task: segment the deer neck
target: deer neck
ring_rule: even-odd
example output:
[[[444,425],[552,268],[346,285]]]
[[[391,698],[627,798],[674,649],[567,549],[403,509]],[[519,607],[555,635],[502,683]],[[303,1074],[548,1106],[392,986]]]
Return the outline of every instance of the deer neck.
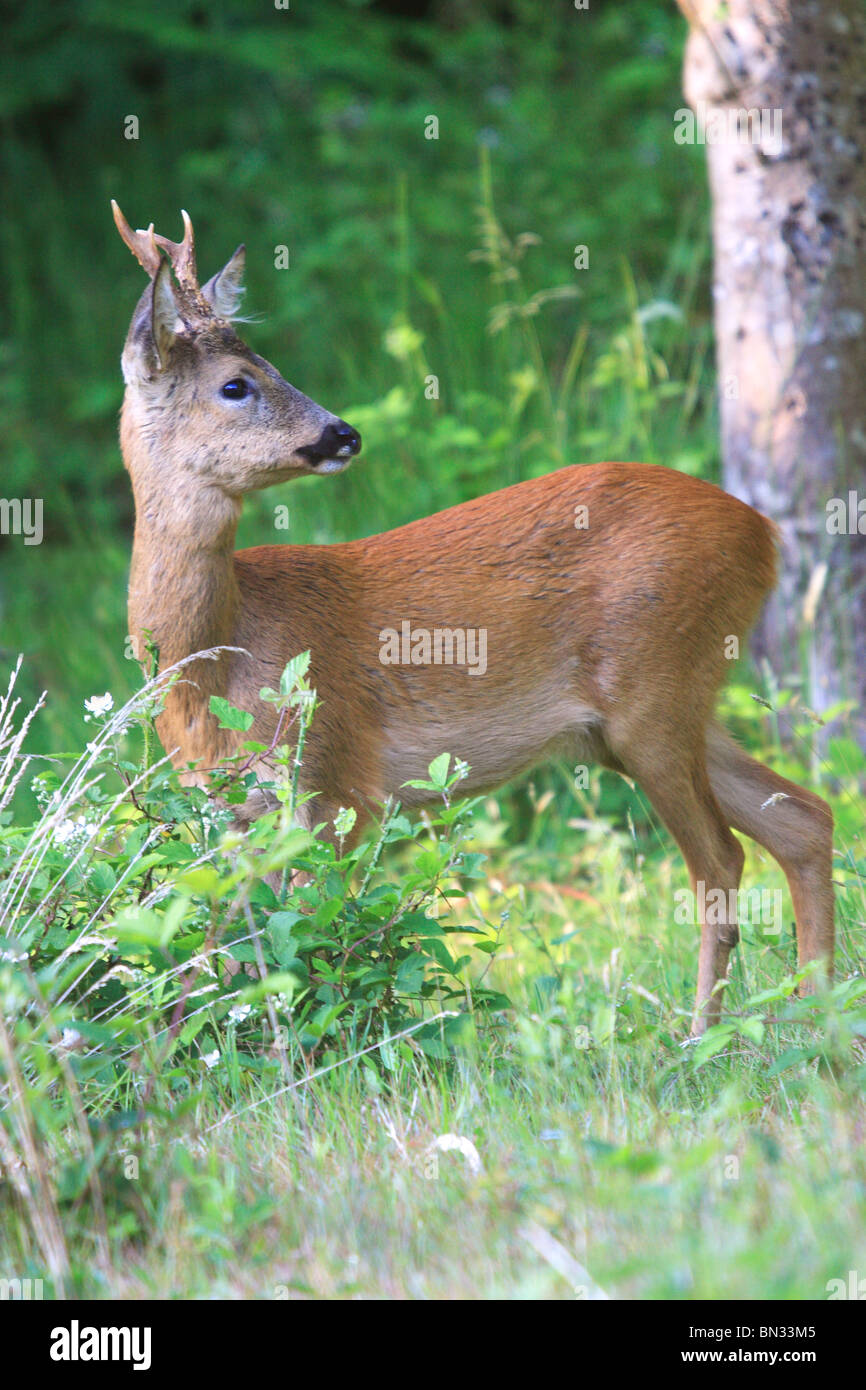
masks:
[[[231,643],[237,618],[238,590],[232,561],[240,504],[216,489],[186,489],[182,486],[155,495],[148,489],[134,484],[136,515],[130,580],[128,613],[131,634],[139,638],[149,630],[160,653],[161,670],[194,652]]]
[[[202,480],[191,468],[177,469],[143,445],[142,433],[132,428],[125,409],[121,432],[124,458],[132,478],[136,515],[128,601],[129,630],[140,659],[145,655],[148,632],[159,652],[160,672],[198,651],[233,645],[240,598],[232,558],[241,502]],[[228,653],[217,659],[192,663],[167,696],[159,732],[167,751],[179,750],[176,762],[196,761],[212,765],[225,752],[216,722],[209,713],[210,695],[226,695],[231,659]]]

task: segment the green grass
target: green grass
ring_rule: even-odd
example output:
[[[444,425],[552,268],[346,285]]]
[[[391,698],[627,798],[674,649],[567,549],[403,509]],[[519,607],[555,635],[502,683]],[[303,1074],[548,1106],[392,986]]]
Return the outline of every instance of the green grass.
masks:
[[[688,997],[665,988],[672,975],[688,980],[697,943],[660,932],[653,913],[568,965],[561,988],[541,1006],[531,975],[545,964],[544,953],[526,949],[536,914],[550,915],[550,903],[531,899],[508,933],[522,964],[512,972],[526,985],[514,1017],[504,1021],[496,1044],[460,1058],[446,1076],[403,1062],[384,1081],[354,1063],[303,1087],[295,1099],[260,1097],[257,1110],[209,1073],[196,1104],[172,1141],[128,1143],[139,1164],[135,1179],[123,1177],[124,1141],[102,1163],[111,1201],[107,1258],[99,1259],[87,1210],[63,1210],[67,1240],[84,1296],[171,1297],[363,1296],[368,1297],[587,1297],[580,1274],[562,1275],[532,1245],[527,1228],[547,1231],[611,1298],[822,1299],[828,1281],[861,1266],[866,1224],[866,1161],[863,1150],[862,1068],[841,1082],[802,1065],[768,1080],[767,1069],[785,1044],[783,1029],[759,1049],[743,1041],[696,1073],[678,1044]],[[615,1036],[575,1048],[572,1029],[589,1016],[581,986],[588,977],[598,1009],[616,1010]],[[475,1145],[483,1169],[476,1174],[462,1153],[430,1150],[438,1136],[457,1133]],[[12,1229],[6,1228],[3,1268],[42,1273],[38,1259],[25,1259]],[[123,1240],[124,1212],[136,1214],[137,1239]],[[599,904],[609,918],[623,913],[616,899]],[[637,984],[661,1000],[658,1008],[634,991]],[[619,962],[600,949],[616,939]],[[743,1002],[735,983],[731,1003]]]
[[[503,1060],[468,1058],[438,1084],[405,1064],[384,1088],[356,1068],[308,1086],[299,1109],[279,1099],[237,1119],[212,1100],[200,1102],[194,1127],[171,1148],[142,1151],[138,1200],[148,1213],[145,1248],[118,1241],[109,1272],[89,1271],[84,1291],[123,1297],[220,1297],[587,1298],[596,1284],[613,1299],[822,1299],[829,1280],[861,1266],[865,1224],[861,1102],[849,1093],[802,1073],[768,1086],[760,1058],[742,1047],[697,1077],[654,1028],[577,1057],[565,1038],[552,1046],[550,1033],[569,1020],[566,1012],[553,1026],[528,1014],[502,1038]],[[432,1148],[447,1133],[472,1141],[483,1167],[476,1173],[463,1153]],[[548,1232],[572,1261],[557,1269],[532,1240],[532,1229]]]
[[[249,1014],[233,1021],[223,1002],[227,986],[188,999],[185,1016],[199,1021],[167,1054],[156,1045],[179,996],[166,975],[162,1000],[135,1019],[134,994],[114,1012],[127,1053],[86,1028],[88,993],[54,1005],[63,973],[35,962],[46,1022],[27,1033],[25,1009],[15,1026],[21,1089],[16,1093],[7,1036],[0,1061],[7,1083],[6,1149],[24,1158],[27,1183],[2,1189],[1,1268],[46,1280],[49,1291],[99,1298],[417,1298],[824,1299],[829,1281],[861,1267],[866,1225],[866,1160],[863,1147],[866,1008],[862,823],[848,839],[849,797],[839,788],[839,948],[835,991],[803,1004],[789,997],[796,959],[788,904],[779,936],[745,925],[725,999],[723,1024],[701,1049],[685,1045],[697,957],[697,931],[673,921],[673,892],[687,882],[680,860],[641,802],[606,775],[582,793],[554,773],[524,791],[533,817],[531,835],[520,838],[521,798],[490,799],[477,808],[468,848],[489,856],[480,875],[448,870],[426,893],[454,954],[464,954],[456,995],[442,995],[442,981],[403,1018],[405,1037],[374,1029],[362,1050],[332,1029],[303,1051],[290,1015],[285,1050],[275,1052],[265,1022],[268,1001],[252,987]],[[407,884],[434,840],[424,831],[387,849],[377,884]],[[447,1035],[442,1062],[419,1048],[416,1017],[459,1009],[460,1033]],[[180,864],[166,871],[172,897],[209,892],[218,916],[231,909],[232,895],[194,878]],[[743,886],[784,887],[777,868],[750,847]],[[64,1275],[52,1281],[46,1268],[45,1213],[55,1218]],[[45,1048],[45,1036],[75,1024],[94,1047]],[[488,1015],[478,1008],[481,982],[511,1001]],[[143,937],[131,935],[120,955],[143,961]],[[17,995],[8,964],[0,973],[8,1010]],[[93,961],[117,959],[97,929]],[[104,919],[108,942],[124,915],[114,909]],[[160,979],[156,954],[148,977]]]

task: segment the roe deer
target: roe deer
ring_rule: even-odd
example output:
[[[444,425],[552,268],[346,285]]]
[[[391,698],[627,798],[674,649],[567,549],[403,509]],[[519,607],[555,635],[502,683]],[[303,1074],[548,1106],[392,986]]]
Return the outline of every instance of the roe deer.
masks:
[[[285,662],[307,648],[321,706],[308,737],[301,782],[319,795],[305,808],[311,822],[330,822],[342,805],[363,813],[392,793],[411,808],[424,794],[406,788],[445,749],[470,764],[469,791],[495,787],[552,755],[599,764],[636,780],[682,850],[697,902],[735,902],[744,856],[734,828],[765,847],[785,871],[793,900],[801,964],[821,959],[829,975],[833,958],[832,815],[825,801],[751,759],[713,720],[726,665],[726,640],[745,636],[775,578],[775,528],[761,514],[708,483],[660,466],[618,462],[566,467],[368,539],[323,546],[275,545],[232,551],[243,495],[301,473],[342,470],[361,446],[355,430],[298,392],[239,340],[229,322],[240,296],[243,248],[201,289],[197,281],[192,227],[185,213],[183,243],[130,228],[114,204],[117,229],[152,279],[134,314],[123,355],[122,451],[135,494],[136,520],[129,597],[130,633],[153,632],[162,667],[216,645],[245,649],[191,666],[167,697],[158,733],[177,766],[200,780],[246,736],[271,746],[277,712],[258,697],[261,686],[277,687]],[[735,915],[703,910],[693,1034],[718,1019],[729,954],[739,938]],[[485,634],[484,665],[431,660],[430,632],[454,637]],[[248,736],[219,729],[208,705],[214,693],[255,715]],[[256,771],[272,777],[264,757]]]

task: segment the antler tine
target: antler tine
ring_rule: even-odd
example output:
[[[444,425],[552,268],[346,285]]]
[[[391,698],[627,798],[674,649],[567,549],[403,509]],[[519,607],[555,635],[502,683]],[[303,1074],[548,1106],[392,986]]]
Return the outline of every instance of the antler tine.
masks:
[[[184,235],[182,243],[177,243],[159,234],[155,234],[154,240],[168,252],[174,272],[180,284],[189,289],[198,290],[194,237],[192,222],[187,212],[182,209],[182,216],[184,227]]]
[[[146,231],[140,229],[135,231],[131,229],[116,201],[112,198],[111,203],[114,220],[121,238],[148,274],[153,278],[159,268],[160,256],[152,223]]]

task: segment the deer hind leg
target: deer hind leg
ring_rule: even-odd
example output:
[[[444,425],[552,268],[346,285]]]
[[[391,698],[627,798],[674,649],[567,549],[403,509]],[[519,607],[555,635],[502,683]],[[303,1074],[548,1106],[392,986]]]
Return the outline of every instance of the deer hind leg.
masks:
[[[691,1032],[699,1037],[709,1025],[719,1020],[721,1005],[721,983],[725,980],[730,952],[739,940],[736,905],[744,854],[712,792],[701,748],[683,756],[682,731],[660,744],[657,728],[640,750],[616,750],[617,760],[627,774],[635,778],[680,848],[688,869],[701,933],[695,1008]]]
[[[713,792],[729,824],[763,846],[777,860],[786,875],[794,907],[800,966],[819,959],[823,960],[829,977],[832,973],[834,946],[834,893],[832,879],[833,820],[831,809],[823,799],[770,770],[744,752],[724,730],[713,725],[708,732],[708,769]],[[803,993],[812,992],[815,986],[810,980],[804,985]]]

